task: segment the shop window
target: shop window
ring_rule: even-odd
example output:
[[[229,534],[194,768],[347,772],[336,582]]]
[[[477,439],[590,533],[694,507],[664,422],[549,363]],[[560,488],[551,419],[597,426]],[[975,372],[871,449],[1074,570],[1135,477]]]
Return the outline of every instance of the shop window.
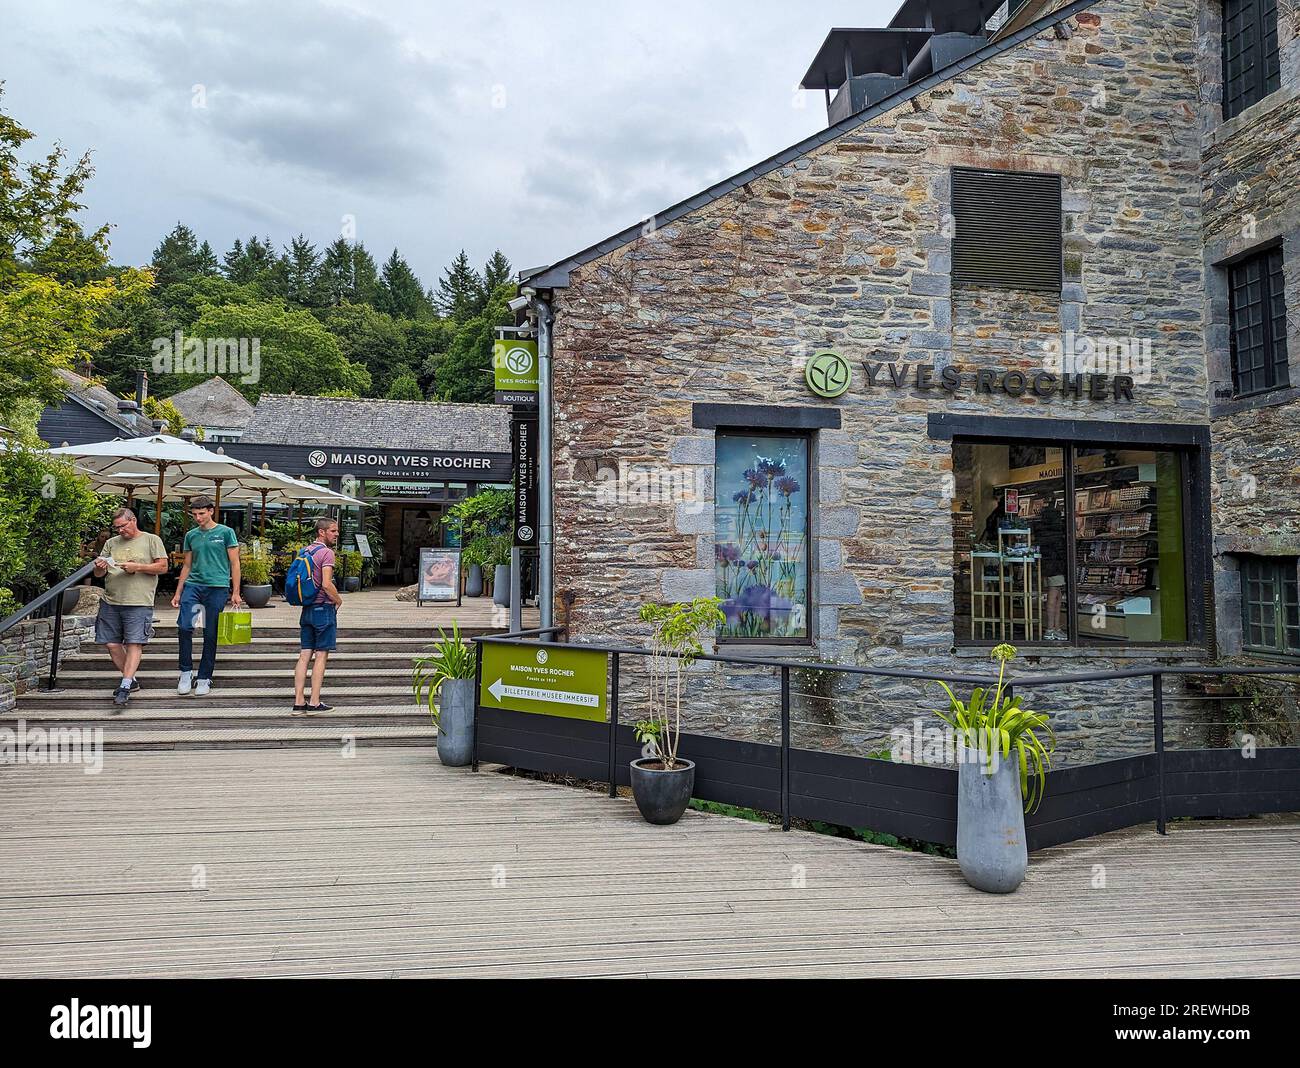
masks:
[[[747,434],[719,431],[716,440],[715,493],[715,588],[726,620],[719,629],[720,641],[809,641],[809,439],[801,435]]]
[[[1229,119],[1280,88],[1280,72],[1277,15],[1277,0],[1225,0],[1223,11],[1223,36],[1222,45],[1224,73],[1223,117]]]
[[[1298,590],[1297,558],[1244,556],[1240,564],[1243,622],[1243,646],[1250,651],[1296,656],[1300,654],[1300,594]]]
[[[955,631],[959,641],[1028,643],[1153,642],[1187,640],[1186,565],[1183,537],[1183,458],[1176,452],[1082,447],[1065,444],[1032,446],[1004,443],[954,444],[955,495],[953,506]]]
[[[1289,382],[1286,336],[1287,332],[1282,249],[1277,247],[1243,260],[1229,267],[1230,329],[1234,393],[1239,396],[1250,395],[1288,386]]]
[[[958,167],[951,170],[951,197],[954,226],[952,250],[952,279],[954,283],[989,287],[1060,292],[1062,283],[1062,190],[1060,176]]]

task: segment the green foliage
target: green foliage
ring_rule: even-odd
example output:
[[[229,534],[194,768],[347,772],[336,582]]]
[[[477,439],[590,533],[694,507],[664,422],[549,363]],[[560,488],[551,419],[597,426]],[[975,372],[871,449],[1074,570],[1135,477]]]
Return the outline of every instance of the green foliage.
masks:
[[[270,555],[266,549],[253,546],[241,545],[240,550],[241,574],[242,579],[245,584],[257,586],[269,585],[271,576],[271,562]]]
[[[336,340],[344,356],[351,362],[365,367],[370,375],[369,387],[386,392],[405,355],[406,335],[400,325],[388,316],[368,305],[344,302],[326,311],[323,320],[324,326]]]
[[[421,401],[425,399],[423,394],[415,377],[411,373],[406,373],[394,378],[387,393],[387,399],[394,400]]]
[[[461,535],[461,562],[465,568],[477,563],[484,568],[508,563],[513,539],[513,527],[511,519],[512,499],[508,492],[500,490],[484,490],[471,497],[466,498],[447,510],[441,522],[457,526]]]
[[[1017,656],[1016,648],[1002,643],[992,650],[991,656],[999,662],[999,675],[996,689],[991,697],[984,687],[976,687],[968,701],[962,702],[944,682],[938,682],[949,698],[948,715],[936,709],[935,714],[958,732],[958,741],[978,753],[989,775],[995,771],[998,754],[1006,760],[1015,749],[1022,795],[1026,811],[1033,811],[1041,803],[1046,775],[1055,746],[1055,737],[1046,715],[1020,708],[1020,695],[1004,696],[1004,676],[1007,663]],[[1047,741],[1040,737],[1038,732],[1046,732]]]
[[[106,532],[112,511],[121,505],[120,498],[97,495],[83,476],[76,474],[69,462],[49,456],[15,442],[9,442],[0,465],[0,615],[35,596],[76,569],[89,555],[85,544]]]
[[[270,520],[266,525],[266,537],[270,542],[273,551],[279,552],[284,550],[294,543],[302,540],[302,532],[300,526],[295,520]]]
[[[651,745],[669,770],[675,766],[680,735],[683,673],[704,650],[702,640],[706,635],[712,638],[723,619],[720,597],[709,597],[667,604],[646,603],[639,608],[638,619],[652,625],[650,677],[648,689],[647,716],[635,723],[634,734],[640,742]]]
[[[515,294],[514,286],[500,286],[493,294],[483,311],[463,322],[457,330],[446,353],[439,362],[433,377],[435,395],[450,401],[469,403],[491,403],[494,393],[494,382],[491,366],[491,354],[496,326],[514,323],[514,316],[508,308],[508,302]]]
[[[412,688],[416,703],[427,707],[435,724],[439,718],[439,692],[444,682],[451,680],[474,679],[476,671],[476,660],[474,648],[471,644],[462,640],[458,623],[454,623],[450,634],[440,627],[437,639],[429,655],[416,658],[413,665]]]
[[[415,319],[434,315],[433,308],[418,279],[410,267],[395,248],[383,267],[376,302],[377,309],[395,319]]]

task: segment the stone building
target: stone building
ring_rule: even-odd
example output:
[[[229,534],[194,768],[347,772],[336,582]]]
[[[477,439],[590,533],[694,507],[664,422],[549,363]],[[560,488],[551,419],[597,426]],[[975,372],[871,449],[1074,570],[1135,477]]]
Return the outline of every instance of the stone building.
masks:
[[[636,636],[639,603],[719,594],[728,619],[719,636],[727,651],[930,671],[983,671],[991,644],[1010,640],[1026,656],[1021,671],[1059,673],[1151,663],[1194,664],[1241,653],[1300,657],[1296,570],[1300,547],[1300,441],[1295,408],[1300,352],[1294,308],[1300,306],[1297,219],[1300,47],[1295,9],[1266,0],[1085,0],[1013,4],[993,21],[976,0],[906,0],[888,28],[831,32],[803,82],[825,92],[830,125],[797,145],[607,240],[520,279],[552,308],[556,611],[576,641]],[[938,698],[889,680],[824,680],[803,686],[804,727],[831,743],[862,750]],[[1150,748],[1149,682],[1036,693],[1057,716],[1068,760]],[[718,699],[696,703],[697,723],[770,735],[772,672],[700,673]],[[1169,696],[1175,737],[1200,738],[1207,714],[1194,685]]]

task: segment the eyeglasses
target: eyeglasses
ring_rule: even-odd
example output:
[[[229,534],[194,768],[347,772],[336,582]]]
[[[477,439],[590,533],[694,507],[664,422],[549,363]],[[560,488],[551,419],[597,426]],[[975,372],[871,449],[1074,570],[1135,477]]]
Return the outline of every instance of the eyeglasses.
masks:
[[[114,533],[120,533],[128,529],[129,524],[113,524],[111,528]]]

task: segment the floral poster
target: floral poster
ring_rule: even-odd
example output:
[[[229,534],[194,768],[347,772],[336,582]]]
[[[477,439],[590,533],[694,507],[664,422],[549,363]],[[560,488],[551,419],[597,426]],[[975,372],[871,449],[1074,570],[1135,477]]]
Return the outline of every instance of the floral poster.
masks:
[[[725,638],[803,638],[807,636],[807,608],[808,460],[806,439],[796,437],[719,435],[717,439],[715,480],[716,564],[716,588],[725,620],[719,635]]]

